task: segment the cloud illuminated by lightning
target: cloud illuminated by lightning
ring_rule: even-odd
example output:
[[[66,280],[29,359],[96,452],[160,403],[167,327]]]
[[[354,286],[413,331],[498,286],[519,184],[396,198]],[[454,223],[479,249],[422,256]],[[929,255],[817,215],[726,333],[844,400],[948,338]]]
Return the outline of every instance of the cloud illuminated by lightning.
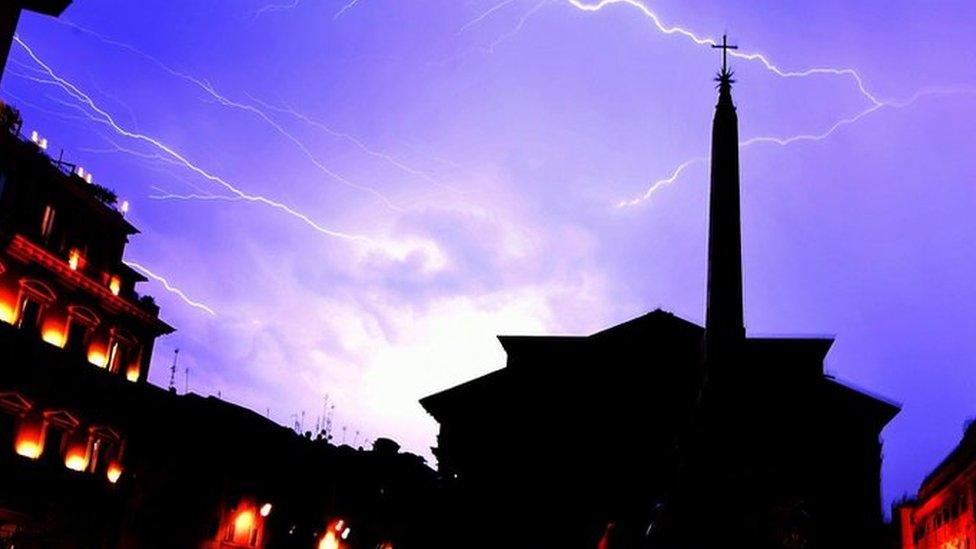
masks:
[[[622,4],[635,8],[652,21],[655,26],[662,34],[682,36],[701,46],[710,46],[719,44],[714,39],[700,36],[689,30],[680,26],[665,24],[657,14],[640,1],[636,0],[601,0],[595,4],[591,4],[578,0],[566,0],[569,4],[578,9],[587,12],[597,12],[611,5]],[[882,101],[868,91],[859,73],[853,69],[847,68],[834,68],[824,67],[812,68],[800,71],[786,71],[773,64],[765,55],[758,53],[746,53],[736,50],[730,50],[729,56],[751,61],[758,61],[768,70],[781,77],[791,78],[825,74],[850,77],[854,80],[861,94],[875,106],[880,106]]]
[[[220,177],[211,173],[200,167],[172,148],[156,138],[143,134],[130,131],[119,125],[111,115],[97,105],[91,97],[83,92],[75,85],[57,75],[19,36],[15,35],[14,40],[28,55],[66,93],[95,112],[98,116],[91,115],[91,120],[104,124],[121,136],[148,144],[180,162],[183,166],[201,177],[226,189],[243,200],[265,205],[278,210],[305,223],[306,225],[323,234],[346,240],[375,245],[375,241],[368,237],[338,231],[324,227],[313,220],[307,215],[279,202],[260,195],[248,194]]]
[[[839,120],[824,131],[818,134],[801,134],[788,137],[762,136],[754,137],[741,142],[738,148],[743,149],[759,143],[765,143],[774,144],[785,147],[798,142],[813,142],[825,140],[841,128],[854,124],[863,118],[884,108],[890,108],[899,109],[908,107],[925,97],[943,95],[976,95],[976,89],[962,88],[931,88],[918,91],[909,98],[902,101],[887,101],[877,105],[873,105],[853,116]],[[622,207],[635,206],[647,200],[661,188],[674,183],[684,170],[694,164],[705,162],[705,157],[698,157],[681,163],[667,178],[656,181],[641,195],[632,199],[619,202],[617,206]]]
[[[126,264],[136,270],[148,277],[160,283],[169,291],[177,296],[188,305],[208,313],[213,316],[218,316],[214,309],[200,302],[192,300],[181,290],[173,285],[165,278],[153,272],[144,266],[138,263],[130,261],[125,261]]]
[[[123,43],[91,30],[70,22],[57,20],[63,24],[88,35],[92,36],[102,42],[128,51],[149,61],[165,72],[192,84],[206,93],[221,105],[250,113],[256,116],[280,135],[290,142],[319,170],[331,178],[351,188],[373,195],[388,208],[393,211],[403,211],[400,207],[394,204],[390,199],[374,188],[354,182],[339,174],[322,163],[305,144],[256,106],[232,100],[218,92],[211,83],[183,72],[174,69],[155,57],[129,44]]]

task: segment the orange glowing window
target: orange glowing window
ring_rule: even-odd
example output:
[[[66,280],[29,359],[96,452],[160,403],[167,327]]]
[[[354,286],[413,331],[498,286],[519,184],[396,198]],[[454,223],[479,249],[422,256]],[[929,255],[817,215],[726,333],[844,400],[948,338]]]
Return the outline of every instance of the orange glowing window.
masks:
[[[77,249],[71,249],[69,253],[68,263],[70,270],[77,270],[81,265],[81,252]]]
[[[106,476],[109,482],[113,484],[117,483],[121,476],[123,471],[121,466],[118,462],[112,461],[108,466],[106,470]]]
[[[106,351],[103,345],[95,343],[90,346],[87,356],[90,363],[98,367],[103,368],[107,367],[107,360]]]
[[[119,276],[113,275],[110,280],[109,286],[110,290],[113,294],[117,296],[120,294],[121,286],[121,280]]]
[[[79,428],[67,435],[64,454],[64,463],[67,468],[75,471],[82,472],[86,470],[90,462],[92,446],[91,436],[88,430],[83,428]]]
[[[63,320],[54,315],[47,315],[43,323],[42,334],[42,340],[57,347],[64,347],[66,340],[65,326]]]
[[[227,528],[224,541],[238,545],[256,546],[258,540],[260,529],[260,524],[256,516],[256,511],[249,506],[237,511]]]
[[[42,455],[44,448],[44,444],[47,431],[47,424],[42,414],[38,411],[30,411],[19,419],[17,427],[14,444],[16,453],[23,457],[36,460]]]
[[[16,318],[15,315],[14,308],[8,304],[0,301],[0,322],[3,322],[7,324],[14,324]]]
[[[340,543],[338,538],[334,530],[330,529],[325,533],[318,546],[318,549],[340,549]]]
[[[239,513],[235,519],[234,526],[236,531],[246,531],[250,529],[254,522],[254,513],[249,510],[244,510]]]
[[[138,381],[140,377],[140,369],[137,364],[133,364],[128,367],[126,371],[126,379],[129,381],[134,383]]]

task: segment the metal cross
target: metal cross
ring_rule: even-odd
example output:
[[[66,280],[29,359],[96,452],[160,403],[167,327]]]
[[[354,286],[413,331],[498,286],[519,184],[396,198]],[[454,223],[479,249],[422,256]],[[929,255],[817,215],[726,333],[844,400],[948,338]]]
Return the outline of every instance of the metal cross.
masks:
[[[714,44],[710,47],[723,50],[722,54],[723,56],[723,65],[722,70],[723,74],[727,72],[727,53],[729,49],[737,50],[739,46],[733,45],[727,45],[727,35],[723,35],[722,45]]]

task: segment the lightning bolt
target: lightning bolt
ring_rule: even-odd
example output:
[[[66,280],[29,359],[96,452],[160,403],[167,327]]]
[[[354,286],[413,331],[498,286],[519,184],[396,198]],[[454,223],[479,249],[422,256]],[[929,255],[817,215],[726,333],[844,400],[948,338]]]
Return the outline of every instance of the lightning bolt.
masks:
[[[223,106],[240,110],[254,115],[295,146],[314,166],[329,177],[349,187],[372,195],[392,211],[403,212],[402,208],[394,204],[391,200],[374,188],[356,183],[337,173],[321,162],[305,144],[256,106],[232,100],[218,92],[209,82],[172,68],[157,58],[131,45],[113,39],[99,33],[70,22],[57,20],[61,23],[81,32],[89,35],[104,43],[126,50],[149,61],[165,72],[189,83],[200,89]]]
[[[106,125],[121,136],[150,145],[182,164],[187,169],[207,180],[224,188],[244,200],[269,206],[301,221],[319,233],[346,240],[372,245],[377,243],[368,237],[329,229],[312,220],[309,216],[282,203],[259,195],[248,194],[222,178],[203,169],[169,146],[157,139],[147,135],[130,131],[119,125],[111,115],[100,107],[86,94],[75,85],[57,75],[19,36],[15,35],[14,40],[28,55],[63,91],[95,112],[98,116],[91,115],[92,120]]]
[[[343,139],[357,148],[363,153],[383,161],[408,174],[423,179],[428,182],[451,191],[457,192],[457,190],[435,178],[428,173],[405,164],[389,154],[370,147],[361,140],[350,134],[336,130],[321,122],[299,112],[287,103],[282,106],[275,106],[250,95],[246,94],[250,100],[255,102],[264,109],[288,115],[308,125],[319,129],[336,138]]]
[[[144,275],[162,284],[166,290],[176,295],[188,305],[203,311],[213,316],[217,316],[217,313],[210,307],[200,302],[192,300],[181,290],[173,285],[165,278],[153,272],[144,266],[138,263],[130,261],[125,261],[125,264],[138,271]]]
[[[681,164],[667,177],[656,181],[640,196],[630,200],[625,200],[618,203],[618,208],[637,205],[647,200],[662,187],[673,184],[686,169],[691,166],[705,161],[705,157],[697,157],[686,161]]]
[[[487,51],[489,54],[494,52],[495,48],[502,42],[518,34],[524,27],[530,18],[547,5],[552,3],[552,0],[542,0],[522,15],[517,24],[512,30],[500,36],[488,46]]]
[[[341,8],[335,15],[333,19],[336,20],[340,18],[341,16],[360,2],[360,0],[351,0]]]
[[[180,194],[170,193],[157,187],[152,188],[160,194],[150,195],[148,198],[156,200],[174,200],[197,201],[240,201],[241,199],[236,196],[205,194]]]
[[[742,141],[739,145],[740,150],[756,144],[765,143],[786,147],[799,142],[817,142],[825,140],[843,127],[851,125],[868,116],[885,108],[900,109],[910,107],[921,99],[929,96],[952,95],[976,95],[976,88],[929,88],[918,91],[907,99],[902,101],[887,101],[870,107],[850,117],[839,120],[820,133],[816,134],[800,134],[788,137],[758,136]],[[617,204],[618,208],[637,205],[649,199],[661,188],[675,182],[684,170],[692,165],[706,161],[705,157],[698,157],[681,163],[667,178],[656,181],[641,195],[632,199],[622,201]]]
[[[758,61],[768,70],[781,77],[790,78],[806,77],[814,75],[828,75],[847,76],[854,80],[861,94],[875,106],[879,106],[883,103],[867,89],[860,74],[852,68],[836,68],[822,67],[812,68],[800,71],[785,71],[774,64],[765,55],[758,53],[745,53],[734,50],[729,50],[730,56],[750,61]],[[686,38],[698,45],[705,46],[719,45],[717,41],[711,38],[701,37],[689,30],[680,26],[665,24],[657,14],[640,1],[636,0],[602,0],[594,4],[589,4],[579,0],[565,0],[572,6],[582,11],[589,12],[597,12],[611,5],[622,4],[635,8],[645,16],[651,20],[658,31],[667,35],[678,35]]]
[[[284,11],[290,10],[296,8],[301,4],[302,0],[294,0],[290,3],[286,4],[268,4],[252,12],[252,22],[264,15],[268,13]]]
[[[518,0],[505,0],[502,2],[493,6],[473,19],[466,23],[458,30],[458,34],[462,33],[469,28],[479,23],[483,20],[489,17],[494,13],[513,3]]]

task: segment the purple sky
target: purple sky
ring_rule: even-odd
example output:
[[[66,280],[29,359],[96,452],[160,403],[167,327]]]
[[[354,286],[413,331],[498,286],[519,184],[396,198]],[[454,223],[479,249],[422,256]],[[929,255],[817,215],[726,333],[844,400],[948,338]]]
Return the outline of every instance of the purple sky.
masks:
[[[132,241],[128,255],[216,314],[191,306],[155,282],[143,286],[163,305],[163,317],[181,331],[159,341],[151,380],[165,386],[175,346],[195,392],[222,395],[287,423],[303,409],[311,429],[326,392],[335,400],[337,432],[348,425],[347,442],[389,434],[420,453],[433,443],[436,427],[416,399],[504,365],[496,334],[590,333],[660,306],[699,323],[703,319],[707,165],[695,162],[643,202],[620,208],[684,162],[707,153],[718,54],[679,33],[665,34],[631,0],[588,12],[567,0],[271,0],[77,0],[61,22],[30,14],[22,18],[20,36],[57,75],[77,86],[116,126],[58,85],[16,44],[1,95],[22,108],[28,125],[132,203],[131,219],[145,233]],[[812,68],[856,68],[869,94],[861,93],[850,74],[780,77],[757,61],[733,59],[742,139],[822,134],[848,119],[823,139],[754,144],[742,150],[746,317],[750,334],[837,335],[827,368],[839,378],[903,404],[904,409],[885,432],[885,499],[910,491],[958,440],[964,420],[976,414],[976,243],[976,66],[971,29],[976,28],[976,7],[969,1],[879,2],[702,2],[646,0],[661,21],[713,39],[724,31],[747,52],[761,52],[784,73]]]

